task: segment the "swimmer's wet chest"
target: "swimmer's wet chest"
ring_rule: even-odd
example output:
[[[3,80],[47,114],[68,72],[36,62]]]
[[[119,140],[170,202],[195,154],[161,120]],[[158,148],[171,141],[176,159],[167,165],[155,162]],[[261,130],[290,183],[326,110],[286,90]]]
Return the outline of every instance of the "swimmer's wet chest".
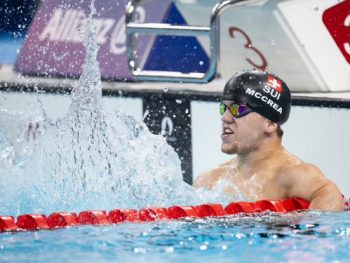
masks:
[[[275,171],[263,171],[258,173],[254,173],[249,175],[244,174],[236,170],[234,171],[226,170],[223,174],[221,179],[226,181],[230,181],[232,186],[233,184],[236,188],[230,187],[227,188],[226,192],[230,194],[236,194],[237,188],[240,190],[245,197],[256,200],[263,199],[282,198],[284,195],[283,189],[278,185],[277,174],[275,174]]]

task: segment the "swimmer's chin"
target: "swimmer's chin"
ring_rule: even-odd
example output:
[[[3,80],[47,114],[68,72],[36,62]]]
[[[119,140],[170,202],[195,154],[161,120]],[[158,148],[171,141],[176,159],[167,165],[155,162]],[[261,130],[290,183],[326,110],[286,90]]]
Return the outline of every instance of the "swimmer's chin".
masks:
[[[236,148],[231,146],[231,147],[227,145],[223,144],[222,143],[221,150],[222,152],[226,154],[235,154],[237,153],[237,149]]]

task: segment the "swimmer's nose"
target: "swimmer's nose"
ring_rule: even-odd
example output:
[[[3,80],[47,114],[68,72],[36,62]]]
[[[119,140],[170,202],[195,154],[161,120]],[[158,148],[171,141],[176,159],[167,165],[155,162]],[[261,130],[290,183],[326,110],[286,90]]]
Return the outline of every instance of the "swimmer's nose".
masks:
[[[234,118],[231,113],[230,113],[228,109],[226,109],[226,111],[224,113],[221,117],[222,122],[229,123],[234,122]]]

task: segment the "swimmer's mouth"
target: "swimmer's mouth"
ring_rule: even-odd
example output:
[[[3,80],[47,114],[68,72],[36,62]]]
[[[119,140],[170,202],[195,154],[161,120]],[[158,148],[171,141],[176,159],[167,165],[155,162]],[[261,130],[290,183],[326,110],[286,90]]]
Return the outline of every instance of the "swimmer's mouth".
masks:
[[[235,133],[230,129],[228,128],[224,128],[223,131],[222,135],[225,136],[227,136],[233,134]]]

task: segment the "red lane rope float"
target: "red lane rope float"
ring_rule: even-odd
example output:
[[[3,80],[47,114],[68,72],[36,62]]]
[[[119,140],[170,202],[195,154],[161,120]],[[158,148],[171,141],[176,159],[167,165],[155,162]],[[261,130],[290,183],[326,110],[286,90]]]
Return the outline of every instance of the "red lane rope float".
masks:
[[[80,225],[102,225],[117,224],[125,222],[144,222],[166,220],[179,219],[189,217],[198,218],[223,216],[232,215],[243,213],[247,214],[252,213],[260,213],[268,211],[280,213],[284,213],[292,211],[309,209],[309,202],[300,198],[292,198],[278,201],[272,200],[261,200],[254,202],[233,202],[224,207],[220,204],[205,204],[194,206],[174,206],[167,208],[161,208],[157,207],[140,209],[139,211],[134,209],[115,209],[108,212],[99,210],[88,210],[80,212],[79,214],[67,212],[55,212],[47,216],[39,214],[30,214],[18,215],[16,223],[13,216],[0,216],[0,232],[19,231],[29,231],[61,228]]]
[[[26,230],[36,230],[49,229],[49,227],[47,224],[45,215],[37,214],[24,214],[26,215],[22,215],[18,216],[16,225],[21,229]]]
[[[197,214],[194,208],[190,206],[173,206],[169,208],[168,208],[166,213],[169,219],[178,219],[186,217],[196,217],[197,215]]]
[[[14,217],[12,216],[1,216],[0,219],[0,231],[14,231],[18,229],[17,225],[15,224]]]
[[[56,213],[52,213],[48,218],[47,216],[47,223],[50,229],[57,228],[62,228],[64,227],[78,225],[77,215],[76,213],[62,212],[54,212]]]
[[[235,203],[231,203],[229,204],[225,207],[225,211],[229,214],[247,213],[253,213],[255,212],[255,208],[254,203],[244,202],[239,202]]]
[[[218,216],[223,216],[227,214],[225,210],[221,204],[202,204],[204,205],[194,206],[193,208],[197,214],[198,217]]]
[[[165,208],[158,208],[154,207],[156,208],[144,208],[140,210],[138,214],[139,216],[140,221],[152,221],[168,219],[167,209]]]
[[[99,225],[110,224],[106,211],[92,210],[88,210],[86,211],[80,212],[77,219],[78,223],[84,225]]]

